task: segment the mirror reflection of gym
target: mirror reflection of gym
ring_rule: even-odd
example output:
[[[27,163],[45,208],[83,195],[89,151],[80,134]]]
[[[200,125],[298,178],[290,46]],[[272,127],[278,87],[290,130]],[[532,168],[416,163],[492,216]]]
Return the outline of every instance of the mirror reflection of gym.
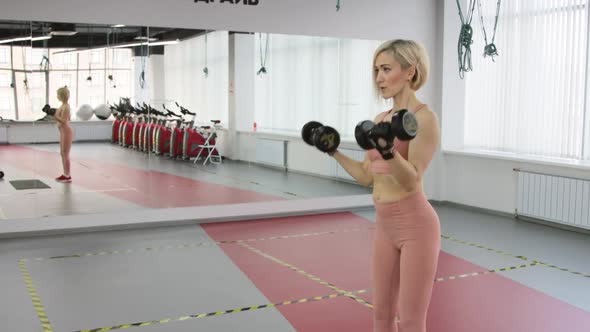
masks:
[[[369,41],[349,41],[327,38],[174,28],[44,22],[27,22],[33,34],[44,38],[30,42],[28,71],[5,70],[16,75],[18,81],[35,74],[34,91],[3,114],[19,123],[18,130],[11,126],[8,143],[33,149],[36,156],[34,164],[43,165],[36,177],[52,180],[59,174],[59,139],[53,113],[60,105],[55,90],[66,85],[70,91],[71,123],[75,134],[71,153],[72,169],[85,175],[72,183],[81,186],[67,197],[72,201],[59,208],[58,196],[45,195],[44,199],[51,197],[54,203],[45,203],[27,216],[35,217],[65,214],[85,214],[149,208],[213,205],[235,200],[291,199],[364,193],[367,189],[325,176],[318,178],[305,173],[308,167],[293,159],[290,170],[272,163],[287,161],[286,143],[296,155],[301,144],[298,129],[286,136],[262,132],[282,129],[286,123],[300,128],[314,114],[316,105],[310,101],[318,96],[298,96],[300,111],[293,111],[293,105],[285,104],[284,91],[293,91],[291,79],[283,72],[294,61],[286,54],[297,54],[297,81],[310,82],[307,61],[314,61],[307,46],[320,42],[326,50],[326,60],[337,50],[372,49]],[[330,98],[323,98],[321,108],[334,111],[342,109],[353,116],[344,123],[333,123],[323,110],[318,119],[339,128],[352,127],[363,115],[356,111],[360,107],[356,96],[346,93],[348,100],[325,104]],[[209,183],[250,193],[219,197],[206,187]],[[321,93],[334,97],[337,89],[353,91],[349,86],[329,85]],[[328,79],[336,62],[325,63],[329,71],[318,79]],[[322,182],[321,190],[309,190],[308,182]],[[346,65],[347,57],[342,57],[340,68],[361,68]],[[17,87],[10,95],[24,96]],[[348,142],[342,148],[354,148],[355,144]],[[277,143],[286,149],[276,151]],[[271,93],[278,94],[274,102]]]
[[[162,28],[153,28],[150,36],[148,28],[122,25],[97,25],[65,23],[2,21],[0,25],[0,113],[2,124],[0,135],[2,142],[29,149],[32,162],[27,164],[31,172],[21,174],[13,167],[9,173],[13,177],[45,178],[48,183],[59,170],[59,136],[54,116],[61,103],[57,99],[57,88],[66,87],[70,90],[71,122],[74,132],[74,144],[72,148],[73,167],[92,167],[86,159],[113,160],[112,149],[100,149],[100,144],[113,140],[113,121],[126,115],[121,110],[137,114],[143,112],[147,118],[152,118],[156,109],[153,84],[147,80],[154,76],[149,71],[149,49],[164,46],[200,34],[201,30]],[[28,213],[9,213],[8,216],[36,217],[60,214],[55,207],[56,196],[48,195],[42,196],[40,190],[22,200],[21,212],[28,208]],[[134,161],[128,166],[150,166],[144,158],[152,153],[152,140],[146,133],[141,143],[135,141],[135,148],[144,153],[132,158],[119,158],[118,162]],[[99,203],[97,208],[67,207],[61,212],[67,214],[106,212],[110,210],[119,210],[121,206],[110,207]],[[170,111],[182,122],[188,122],[182,114],[186,109],[175,103],[169,103]],[[80,201],[90,201],[90,195],[83,189],[74,196]],[[90,172],[90,176],[99,182],[104,172]],[[160,90],[163,91],[163,74],[160,78]],[[43,207],[36,208],[43,197]],[[49,152],[53,153],[50,159],[46,157]],[[86,175],[85,181],[92,180]],[[126,188],[106,188],[122,190]],[[122,110],[121,105],[128,106]]]

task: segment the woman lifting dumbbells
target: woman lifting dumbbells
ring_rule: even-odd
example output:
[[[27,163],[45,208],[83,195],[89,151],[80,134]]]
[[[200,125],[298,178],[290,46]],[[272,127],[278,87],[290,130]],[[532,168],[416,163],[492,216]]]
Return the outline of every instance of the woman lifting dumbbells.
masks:
[[[70,107],[69,102],[70,92],[67,87],[62,87],[57,90],[57,98],[62,104],[55,113],[55,117],[60,135],[60,148],[63,170],[63,174],[55,179],[60,182],[71,182],[72,180],[70,172],[70,159],[69,155],[73,139],[73,131],[70,125]]]
[[[301,131],[306,141],[332,156],[360,184],[373,187],[373,198],[377,216],[373,255],[374,332],[426,332],[426,318],[434,282],[440,248],[440,225],[438,216],[428,201],[423,191],[423,177],[439,144],[440,131],[436,114],[418,100],[415,93],[427,81],[429,65],[425,49],[416,42],[407,40],[392,40],[384,43],[376,50],[373,61],[374,67],[374,87],[378,95],[385,99],[393,98],[394,106],[391,110],[378,114],[373,121],[362,121],[355,129],[355,136],[358,143],[366,152],[365,160],[361,162],[352,159],[337,151],[339,140],[329,140],[338,133],[332,128],[310,123]],[[399,323],[394,317],[399,314]]]

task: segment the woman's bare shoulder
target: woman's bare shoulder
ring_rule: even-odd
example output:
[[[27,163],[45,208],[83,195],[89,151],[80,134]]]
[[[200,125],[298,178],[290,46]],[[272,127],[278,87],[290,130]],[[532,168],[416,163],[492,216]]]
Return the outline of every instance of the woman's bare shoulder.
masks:
[[[428,105],[423,106],[419,111],[415,112],[417,118],[429,119],[438,122],[438,117],[437,113],[432,110]]]

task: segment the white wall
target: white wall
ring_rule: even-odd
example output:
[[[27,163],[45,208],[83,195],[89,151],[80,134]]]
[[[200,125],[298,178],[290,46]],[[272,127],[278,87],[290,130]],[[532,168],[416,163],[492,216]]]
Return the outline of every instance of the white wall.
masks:
[[[432,34],[431,13],[436,5],[434,0],[415,0],[409,1],[387,0],[342,1],[342,9],[336,12],[336,0],[309,1],[285,0],[260,0],[257,6],[236,5],[216,2],[208,4],[201,1],[196,3],[192,0],[104,0],[100,1],[88,0],[19,0],[17,1],[3,1],[0,13],[0,19],[90,23],[98,23],[190,28],[295,34],[321,36],[337,36],[354,38],[385,39],[400,37],[419,39]]]
[[[545,173],[588,178],[588,168],[584,169],[583,165],[559,166],[553,161],[513,160],[496,156],[475,155],[462,152],[463,128],[463,123],[465,108],[465,81],[459,78],[457,51],[457,43],[460,27],[460,21],[455,1],[444,1],[444,42],[442,72],[442,102],[443,116],[442,127],[444,152],[436,172],[440,179],[437,184],[443,200],[476,207],[509,213],[514,213],[516,206],[516,192],[517,180],[514,168]],[[476,52],[472,56],[480,56]]]
[[[430,61],[430,79],[425,88],[423,101],[429,104],[429,105],[437,115],[439,119],[439,124],[442,130],[444,117],[443,111],[444,109],[442,102],[442,87],[441,83],[443,78],[443,51],[444,47],[443,38],[443,33],[444,19],[443,15],[444,11],[444,3],[450,1],[433,1],[432,5],[433,9],[430,16],[432,32],[428,36],[429,43],[425,45],[429,51]],[[443,174],[444,165],[441,152],[443,146],[440,145],[424,177],[424,190],[430,199],[439,200],[444,200],[443,194],[440,189],[440,184]]]
[[[235,104],[236,108],[235,117],[236,124],[235,129],[241,131],[249,131],[253,129],[255,101],[254,94],[255,79],[254,74],[256,72],[255,43],[253,34],[232,34],[234,41],[234,59],[230,61],[234,68],[233,84],[230,80],[230,88],[234,90],[229,93],[235,96]]]
[[[59,133],[57,128],[55,122],[30,122],[16,122],[7,124],[5,123],[0,125],[0,144],[17,144],[40,143],[59,143]],[[93,141],[110,141],[112,129],[112,120],[101,121],[72,121],[71,124],[74,134],[74,142]]]
[[[443,31],[443,47],[442,52],[443,56],[442,71],[442,105],[443,113],[442,130],[444,131],[442,139],[442,149],[457,149],[462,147],[463,137],[463,115],[465,104],[465,82],[459,77],[458,56],[457,44],[461,25],[459,16],[457,6],[455,1],[444,1],[444,6],[443,21],[440,23]],[[477,52],[472,54],[477,57]],[[462,4],[462,9],[466,6]]]
[[[230,159],[250,161],[255,152],[255,148],[251,142],[243,141],[236,132],[243,131],[247,132],[252,130],[254,119],[254,79],[255,65],[254,34],[230,34],[229,39],[229,101],[228,105],[229,111],[228,132],[225,133],[231,138],[225,140],[224,152]]]
[[[161,106],[165,99],[165,76],[164,55],[158,54],[160,55],[149,55],[149,84],[150,98],[149,103],[157,109],[163,111]]]

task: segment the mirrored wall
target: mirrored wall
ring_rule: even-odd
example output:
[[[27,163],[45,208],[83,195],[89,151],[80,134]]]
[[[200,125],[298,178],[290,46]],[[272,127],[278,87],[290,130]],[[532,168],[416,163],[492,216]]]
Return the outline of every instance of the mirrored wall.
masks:
[[[307,121],[316,120],[335,127],[350,141],[344,148],[355,148],[349,139],[357,121],[371,118],[382,106],[375,102],[371,82],[371,56],[379,41],[349,40],[321,37],[274,35],[263,33],[236,32],[106,24],[0,21],[0,156],[6,176],[0,187],[0,215],[7,219],[86,214],[254,202],[370,193],[368,189],[342,180],[351,180],[336,164],[300,140],[300,129]],[[63,172],[59,131],[53,113],[63,105],[58,99],[57,89],[68,87],[74,139],[70,154],[73,185],[58,184],[53,180]],[[14,180],[30,181],[31,189],[14,189]],[[287,167],[296,172],[286,175]]]

